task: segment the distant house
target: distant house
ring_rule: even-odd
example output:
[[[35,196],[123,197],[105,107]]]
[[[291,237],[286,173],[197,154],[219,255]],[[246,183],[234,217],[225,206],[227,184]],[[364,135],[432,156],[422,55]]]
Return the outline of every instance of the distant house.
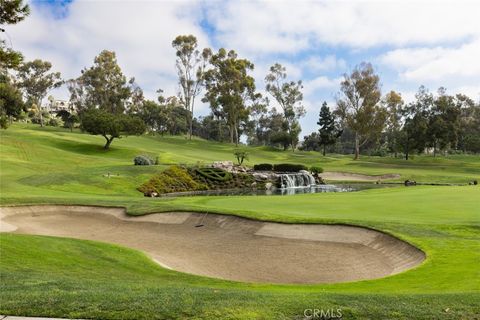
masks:
[[[66,100],[54,99],[49,99],[49,103],[46,108],[48,112],[52,113],[56,113],[63,110],[70,112],[74,112],[75,110],[74,106],[70,102]]]

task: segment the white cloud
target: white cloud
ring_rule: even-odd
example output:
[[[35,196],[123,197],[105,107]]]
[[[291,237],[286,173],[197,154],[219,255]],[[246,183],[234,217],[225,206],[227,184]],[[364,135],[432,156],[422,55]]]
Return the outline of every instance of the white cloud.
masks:
[[[280,2],[270,1],[231,1],[224,3],[215,2],[215,6],[211,6],[208,11],[209,16],[217,31],[217,39],[229,46],[250,54],[279,53],[295,53],[307,48],[312,44],[340,45],[355,48],[366,48],[385,45],[401,46],[411,44],[433,44],[463,40],[480,35],[480,20],[477,15],[480,10],[480,2],[465,2],[457,1],[443,2],[357,1],[353,2],[325,1],[284,1]]]
[[[305,96],[309,96],[314,95],[316,91],[320,89],[324,89],[335,90],[339,88],[340,83],[342,80],[342,78],[338,78],[332,79],[325,76],[321,76],[304,82],[304,94]]]
[[[338,59],[335,55],[328,55],[323,57],[321,56],[312,56],[305,60],[301,62],[302,68],[307,69],[311,71],[325,71],[340,70],[344,70],[347,66],[346,61],[342,59]]]
[[[115,50],[119,64],[126,75],[135,78],[150,98],[154,98],[156,89],[163,88],[167,94],[175,94],[177,89],[174,65],[175,53],[171,45],[172,40],[179,34],[193,34],[197,36],[201,47],[209,45],[209,40],[198,24],[201,19],[199,4],[186,2],[129,2],[125,1],[113,2],[94,2],[74,1],[69,8],[69,15],[62,19],[55,19],[46,11],[45,6],[32,5],[32,13],[25,21],[9,28],[16,49],[22,51],[28,60],[37,58],[52,61],[55,69],[61,72],[65,79],[79,76],[81,68],[92,66],[94,57],[103,49]],[[64,88],[60,94],[67,95]]]
[[[408,81],[418,81],[416,82],[435,80],[446,80],[452,77],[457,80],[460,78],[475,79],[480,80],[480,64],[478,58],[480,55],[480,38],[460,46],[452,48],[439,47],[431,48],[411,48],[392,50],[381,57],[381,62],[399,71],[402,78]]]

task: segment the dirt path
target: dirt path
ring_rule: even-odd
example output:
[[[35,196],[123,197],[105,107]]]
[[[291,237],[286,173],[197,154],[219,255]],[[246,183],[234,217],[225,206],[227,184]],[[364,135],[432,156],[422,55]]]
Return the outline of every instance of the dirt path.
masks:
[[[325,172],[319,175],[325,180],[350,181],[365,181],[371,182],[381,180],[395,179],[401,176],[398,174],[387,174],[374,176],[370,175],[359,174],[342,172]]]
[[[8,232],[78,238],[115,243],[144,251],[162,266],[184,272],[218,278],[249,282],[286,283],[330,283],[379,278],[416,266],[424,260],[424,253],[407,243],[380,232],[358,227],[331,225],[292,225],[260,222],[236,217],[210,214],[182,213],[154,214],[137,218],[126,216],[123,209],[111,208],[60,206],[35,206],[31,207],[3,207],[1,225],[8,224]],[[204,227],[196,227],[201,221]]]

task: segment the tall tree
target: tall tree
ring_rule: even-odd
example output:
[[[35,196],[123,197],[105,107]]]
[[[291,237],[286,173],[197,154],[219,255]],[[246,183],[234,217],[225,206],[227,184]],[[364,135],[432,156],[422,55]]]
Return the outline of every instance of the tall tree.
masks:
[[[1,122],[0,126],[4,129],[8,128],[8,123],[12,121],[12,118],[17,118],[21,113],[24,107],[24,103],[23,101],[21,92],[10,82],[8,76],[0,74],[0,114]]]
[[[128,81],[117,62],[116,55],[114,51],[103,50],[99,55],[95,57],[93,66],[89,68],[84,68],[80,77],[70,80],[68,85],[71,96],[70,100],[76,107],[80,111],[87,108],[99,108],[114,114],[120,114],[126,111],[128,106],[129,100],[132,96],[132,86],[134,83],[134,78],[129,79]]]
[[[400,151],[399,142],[399,138],[401,133],[402,121],[402,111],[404,104],[404,102],[400,94],[392,90],[386,94],[382,101],[383,106],[387,111],[386,132],[387,144],[390,151],[394,153],[394,157],[396,158],[399,151]]]
[[[139,104],[143,99],[143,95],[136,85],[133,77],[128,81],[117,62],[116,56],[113,51],[103,50],[94,60],[94,64],[92,67],[83,69],[80,78],[69,80],[69,90],[71,94],[70,102],[78,109],[82,129],[87,132],[94,135],[101,135],[107,140],[104,149],[109,149],[110,145],[114,139],[119,138],[123,135],[142,134],[145,130],[145,123],[136,115],[137,111],[131,104]],[[137,96],[132,101],[133,92],[137,92]],[[128,114],[125,113],[132,107],[132,112]]]
[[[205,68],[208,61],[212,54],[210,49],[206,48],[201,53],[198,49],[198,45],[197,38],[192,35],[179,35],[173,40],[172,45],[176,52],[176,69],[181,90],[180,94],[180,98],[184,106],[187,110],[189,131],[189,137],[191,140],[192,134],[193,119],[195,99],[199,94],[203,85]]]
[[[265,77],[266,89],[278,103],[282,109],[292,151],[294,151],[299,139],[298,139],[301,129],[298,120],[305,115],[306,111],[302,104],[303,96],[301,90],[303,87],[301,81],[286,81],[287,76],[286,69],[281,64],[277,63],[270,67],[270,73]]]
[[[245,59],[239,59],[236,52],[232,50],[227,52],[225,49],[221,48],[217,54],[212,55],[210,62],[212,68],[205,72],[206,93],[202,101],[209,102],[213,113],[217,116],[224,118],[229,128],[230,138],[230,142],[238,145],[240,136],[239,133],[240,126],[242,121],[247,121],[249,113],[248,104],[256,98],[254,78],[247,73],[253,70],[254,66],[251,62]]]
[[[399,143],[402,147],[405,155],[405,159],[408,160],[411,152],[421,152],[425,149],[427,142],[427,135],[429,111],[433,102],[433,97],[425,87],[421,86],[415,96],[416,100],[415,101],[404,106],[402,110],[403,124],[399,137]]]
[[[337,113],[342,119],[345,125],[353,131],[355,136],[355,154],[354,159],[357,160],[360,154],[360,148],[369,141],[378,138],[385,126],[386,116],[386,110],[379,105],[381,94],[379,76],[375,73],[371,64],[367,63],[362,63],[354,69],[352,73],[344,75],[344,79],[341,83],[341,87],[337,101]]]
[[[323,156],[327,155],[326,154],[326,146],[334,144],[339,136],[342,134],[342,130],[339,129],[337,124],[335,120],[335,116],[330,110],[326,102],[323,102],[319,115],[319,121],[316,123],[320,126],[319,131],[318,141],[319,145],[323,147]]]
[[[446,90],[443,88],[439,88],[438,92],[438,96],[434,98],[429,114],[429,122],[427,132],[428,141],[429,146],[433,148],[433,155],[436,156],[438,150],[444,149],[448,146],[455,148],[458,142],[458,136],[460,129],[460,123],[459,119],[461,111],[459,107],[455,102],[455,97],[446,94]]]
[[[33,61],[24,63],[18,68],[18,85],[24,92],[27,98],[36,105],[40,112],[40,123],[43,128],[42,102],[50,90],[60,87],[64,83],[59,72],[51,72],[52,65],[50,62],[37,59]]]
[[[28,4],[26,4],[21,0],[0,0],[0,32],[6,32],[3,26],[10,24],[15,24],[25,19],[29,15],[30,11]],[[13,48],[8,48],[7,42],[4,40],[0,40],[0,67],[2,72],[6,72],[7,69],[15,68],[19,66],[23,59],[23,57],[21,53],[13,50]]]
[[[465,153],[468,152],[480,152],[480,103],[477,104],[471,99],[465,95],[461,94],[457,94],[455,98],[456,104],[460,110],[460,117],[459,121],[460,123],[458,135],[458,143],[457,148]]]

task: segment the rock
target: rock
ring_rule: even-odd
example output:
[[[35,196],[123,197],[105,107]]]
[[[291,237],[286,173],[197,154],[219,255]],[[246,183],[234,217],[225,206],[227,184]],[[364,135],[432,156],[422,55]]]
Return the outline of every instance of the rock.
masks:
[[[257,185],[256,181],[255,183],[254,181],[251,185],[252,188],[255,188]]]
[[[157,192],[152,192],[150,195],[150,197],[158,197],[159,196]]]
[[[415,186],[417,185],[416,181],[410,180],[405,180],[404,185],[407,186]]]
[[[234,166],[232,161],[214,161],[212,165],[213,168],[219,168],[229,172],[232,172]]]
[[[262,180],[266,180],[268,179],[268,175],[261,173],[254,173],[252,174],[255,179]]]
[[[273,184],[271,182],[267,182],[265,185],[265,189],[267,190],[271,190],[273,188]]]

